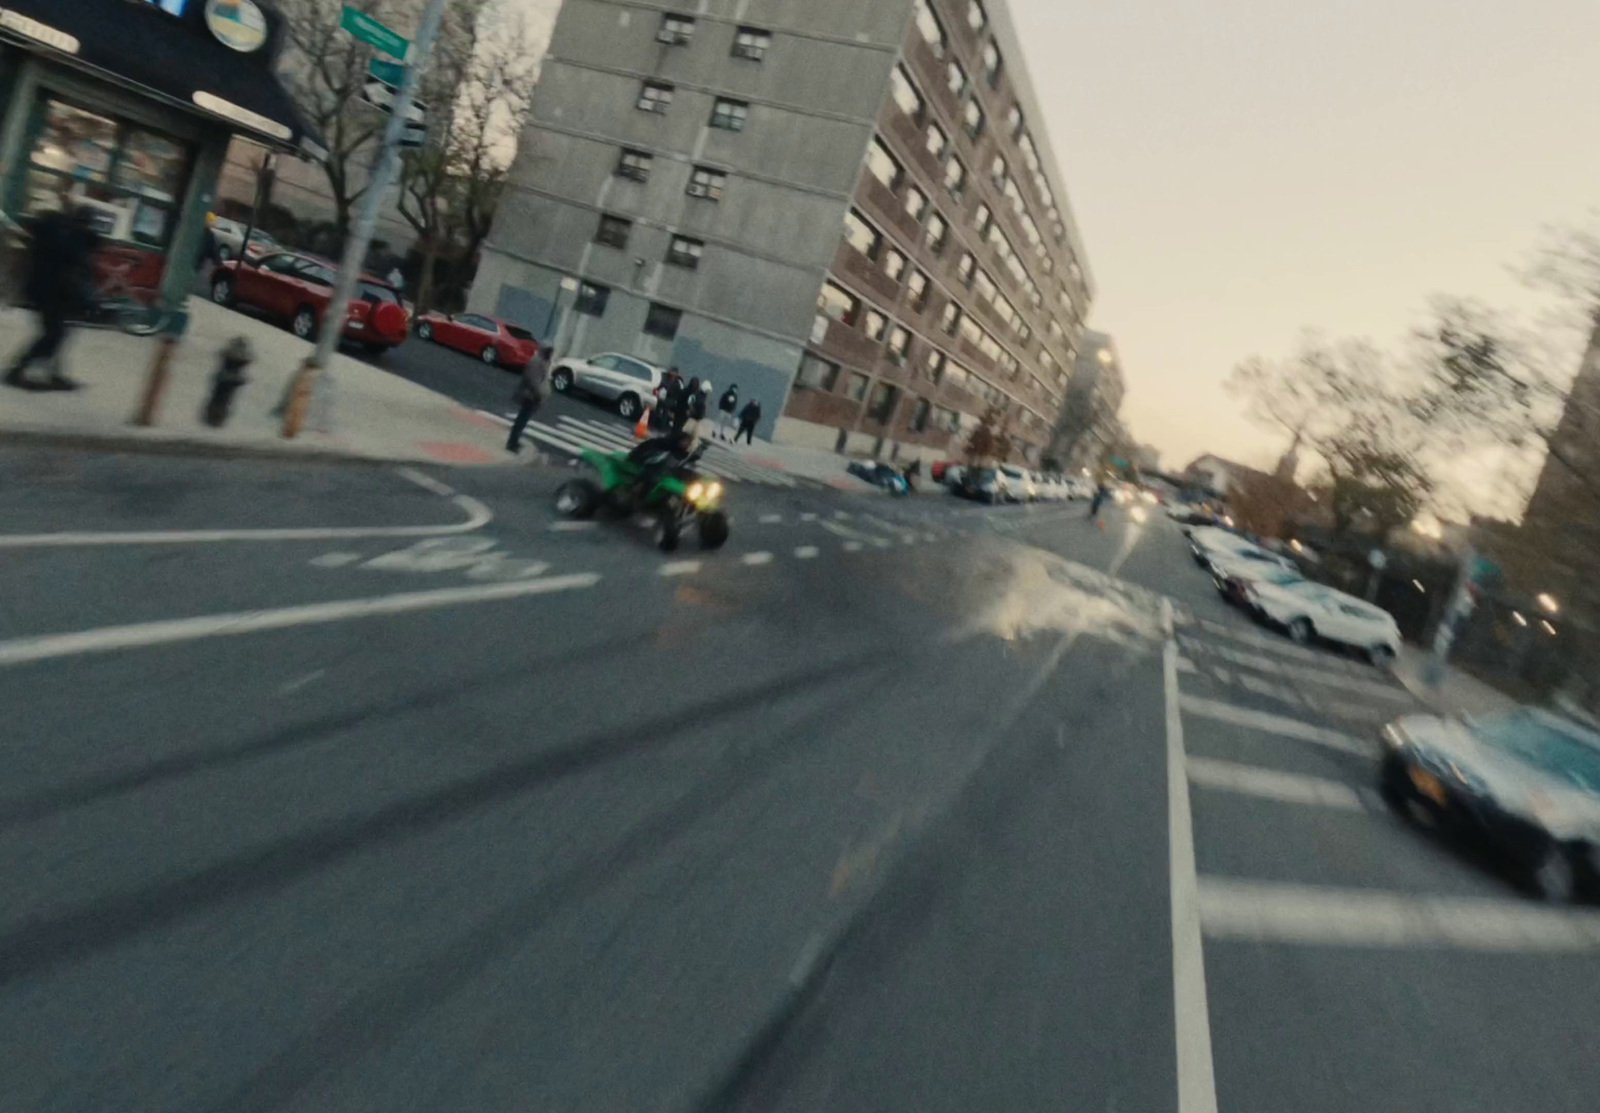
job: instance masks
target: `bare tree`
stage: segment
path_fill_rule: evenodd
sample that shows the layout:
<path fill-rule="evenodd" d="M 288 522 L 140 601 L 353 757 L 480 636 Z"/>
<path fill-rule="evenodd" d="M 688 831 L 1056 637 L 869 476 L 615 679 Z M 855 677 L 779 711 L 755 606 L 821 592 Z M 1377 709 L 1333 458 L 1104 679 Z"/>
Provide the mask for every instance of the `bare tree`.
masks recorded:
<path fill-rule="evenodd" d="M 321 166 L 326 175 L 341 239 L 348 233 L 353 210 L 367 189 L 366 168 L 385 122 L 383 115 L 361 100 L 362 87 L 368 78 L 367 65 L 375 50 L 340 28 L 343 0 L 278 0 L 278 9 L 285 21 L 288 47 L 281 64 L 286 85 L 303 118 L 322 136 L 329 154 Z M 414 23 L 418 0 L 352 0 L 351 6 L 400 29 Z"/>
<path fill-rule="evenodd" d="M 521 14 L 507 4 L 484 0 L 458 0 L 448 12 L 429 72 L 422 77 L 423 100 L 430 104 L 434 122 L 425 145 L 405 158 L 401 177 L 400 212 L 417 233 L 423 264 L 416 298 L 419 309 L 429 309 L 434 299 L 435 270 L 441 256 L 452 261 L 449 286 L 460 289 L 488 231 L 505 183 L 537 75 L 538 61 Z"/>

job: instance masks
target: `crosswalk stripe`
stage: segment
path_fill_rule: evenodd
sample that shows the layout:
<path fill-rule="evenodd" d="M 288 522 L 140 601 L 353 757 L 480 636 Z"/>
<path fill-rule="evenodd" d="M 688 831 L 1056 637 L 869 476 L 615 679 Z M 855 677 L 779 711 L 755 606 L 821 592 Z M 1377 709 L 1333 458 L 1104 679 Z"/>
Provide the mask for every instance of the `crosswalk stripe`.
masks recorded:
<path fill-rule="evenodd" d="M 1185 713 L 1261 732 L 1313 743 L 1329 748 L 1365 757 L 1375 756 L 1375 743 L 1291 718 L 1183 694 L 1180 701 L 1181 708 Z"/>
<path fill-rule="evenodd" d="M 540 421 L 530 422 L 524 437 L 532 437 L 574 455 L 585 448 L 608 452 L 631 450 L 637 442 L 622 428 L 587 419 L 574 418 L 568 415 L 558 415 L 556 427 Z M 723 453 L 709 454 L 709 459 L 703 457 L 698 466 L 707 473 L 731 482 L 749 481 L 771 486 L 790 487 L 799 486 L 793 478 L 779 471 L 746 464 Z M 479 411 L 500 421 L 507 420 L 487 411 Z"/>
<path fill-rule="evenodd" d="M 1365 808 L 1360 794 L 1351 786 L 1332 779 L 1288 773 L 1263 767 L 1189 755 L 1185 760 L 1189 781 L 1198 786 L 1283 802 L 1323 806 L 1345 810 L 1361 811 Z"/>

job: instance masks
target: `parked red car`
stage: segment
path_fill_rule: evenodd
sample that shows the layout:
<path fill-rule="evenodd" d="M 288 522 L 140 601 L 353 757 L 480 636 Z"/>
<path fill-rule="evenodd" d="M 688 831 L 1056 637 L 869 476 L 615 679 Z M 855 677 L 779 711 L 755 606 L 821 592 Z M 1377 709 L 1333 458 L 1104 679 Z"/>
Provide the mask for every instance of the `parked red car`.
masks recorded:
<path fill-rule="evenodd" d="M 479 314 L 465 313 L 450 315 L 430 311 L 419 318 L 416 331 L 419 337 L 473 355 L 489 365 L 520 368 L 530 360 L 538 349 L 538 343 L 529 331 L 509 322 Z"/>
<path fill-rule="evenodd" d="M 337 273 L 332 265 L 314 257 L 280 251 L 246 263 L 236 260 L 220 263 L 213 272 L 211 294 L 217 304 L 252 309 L 266 317 L 287 322 L 296 336 L 313 341 L 333 293 Z M 404 343 L 408 336 L 409 316 L 395 287 L 373 276 L 361 276 L 349 307 L 343 338 L 361 344 L 368 353 L 377 354 Z"/>

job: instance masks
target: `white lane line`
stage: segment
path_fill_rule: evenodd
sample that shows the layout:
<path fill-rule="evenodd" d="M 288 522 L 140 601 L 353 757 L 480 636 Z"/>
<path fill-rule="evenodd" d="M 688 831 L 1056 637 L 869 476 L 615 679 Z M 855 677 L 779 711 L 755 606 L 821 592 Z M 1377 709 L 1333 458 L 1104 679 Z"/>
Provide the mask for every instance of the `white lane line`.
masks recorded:
<path fill-rule="evenodd" d="M 758 520 L 760 524 L 780 524 L 783 520 L 782 514 L 765 514 L 760 516 Z"/>
<path fill-rule="evenodd" d="M 744 554 L 740 559 L 741 564 L 753 566 L 764 565 L 772 562 L 774 558 L 772 552 L 762 551 L 757 551 Z"/>
<path fill-rule="evenodd" d="M 1177 661 L 1176 667 L 1180 674 L 1196 674 L 1198 671 L 1193 661 L 1185 657 L 1180 656 Z"/>
<path fill-rule="evenodd" d="M 805 512 L 798 515 L 801 522 L 814 522 L 818 520 L 818 515 L 813 512 Z"/>
<path fill-rule="evenodd" d="M 531 437 L 571 455 L 580 455 L 584 449 L 594 449 L 599 447 L 580 442 L 542 426 L 530 424 L 525 434 L 525 438 Z"/>
<path fill-rule="evenodd" d="M 1169 868 L 1177 1088 L 1177 1113 L 1216 1113 L 1217 1106 L 1201 928 L 1201 916 L 1177 674 L 1177 646 L 1173 636 L 1173 612 L 1170 600 L 1162 600 L 1162 621 L 1166 638 L 1163 654 L 1163 669 L 1167 747 L 1167 790 L 1169 809 Z"/>
<path fill-rule="evenodd" d="M 923 533 L 923 540 L 926 542 L 936 542 L 938 538 L 937 534 L 931 532 Z"/>
<path fill-rule="evenodd" d="M 590 530 L 598 528 L 599 523 L 591 520 L 564 520 L 551 523 L 547 528 L 550 532 L 573 532 Z"/>
<path fill-rule="evenodd" d="M 1375 744 L 1362 739 L 1291 718 L 1184 694 L 1180 700 L 1182 710 L 1191 715 L 1278 736 L 1312 743 L 1343 752 L 1371 758 L 1376 752 Z"/>
<path fill-rule="evenodd" d="M 1204 629 L 1245 645 L 1268 651 L 1278 656 L 1289 657 L 1327 668 L 1365 671 L 1365 667 L 1356 665 L 1337 656 L 1333 652 L 1296 645 L 1286 637 L 1273 635 L 1249 628 L 1238 627 L 1207 619 L 1199 622 Z"/>
<path fill-rule="evenodd" d="M 698 573 L 702 566 L 702 562 L 697 560 L 683 560 L 663 563 L 659 568 L 659 575 L 663 577 L 671 577 L 689 575 Z"/>
<path fill-rule="evenodd" d="M 501 414 L 479 408 L 475 411 L 480 415 L 489 418 L 509 427 L 513 422 L 511 418 Z"/>
<path fill-rule="evenodd" d="M 835 510 L 833 514 L 833 518 L 840 520 L 848 520 L 852 517 L 850 513 L 842 510 Z"/>
<path fill-rule="evenodd" d="M 442 482 L 412 467 L 403 466 L 395 469 L 397 474 L 411 482 L 433 493 L 445 498 L 451 498 L 458 494 L 455 490 Z"/>
<path fill-rule="evenodd" d="M 323 554 L 313 558 L 309 563 L 316 567 L 327 568 L 343 567 L 361 560 L 363 554 L 350 552 L 340 552 L 336 551 Z"/>
<path fill-rule="evenodd" d="M 798 546 L 794 551 L 794 557 L 801 559 L 812 559 L 817 557 L 819 552 L 817 546 Z"/>
<path fill-rule="evenodd" d="M 326 674 L 326 669 L 316 669 L 286 682 L 279 687 L 279 694 L 289 694 L 319 679 Z"/>
<path fill-rule="evenodd" d="M 468 516 L 464 521 L 451 525 L 371 527 L 332 527 L 103 532 L 71 531 L 35 534 L 0 535 L 0 549 L 235 542 L 267 542 L 375 538 L 444 536 L 476 531 L 493 520 L 493 513 L 484 504 L 469 496 L 453 493 L 447 497 Z M 431 491 L 443 485 L 409 468 L 400 468 L 397 473 L 413 482 L 428 481 L 420 484 Z"/>
<path fill-rule="evenodd" d="M 1412 698 L 1401 689 L 1379 682 L 1325 669 L 1287 664 L 1262 656 L 1219 646 L 1210 646 L 1210 653 L 1233 664 L 1265 673 L 1339 689 L 1360 695 L 1410 703 Z"/>
<path fill-rule="evenodd" d="M 847 552 L 858 552 L 862 550 L 863 546 L 862 542 L 854 540 L 849 540 L 842 543 L 842 549 Z"/>
<path fill-rule="evenodd" d="M 1316 805 L 1351 811 L 1365 811 L 1363 800 L 1356 788 L 1332 779 L 1288 773 L 1262 767 L 1193 756 L 1188 756 L 1187 763 L 1188 780 L 1199 786 L 1288 803 Z"/>
<path fill-rule="evenodd" d="M 1523 900 L 1402 894 L 1383 891 L 1310 886 L 1207 877 L 1200 882 L 1201 917 L 1209 938 L 1324 946 L 1365 947 L 1431 947 L 1503 952 L 1576 952 L 1600 950 L 1600 912 L 1551 908 Z"/>
<path fill-rule="evenodd" d="M 885 538 L 874 538 L 871 543 L 878 548 L 887 548 L 892 545 L 892 541 Z"/>
<path fill-rule="evenodd" d="M 92 629 L 68 633 L 24 637 L 0 641 L 0 667 L 67 657 L 375 617 L 589 588 L 600 580 L 599 574 L 586 573 L 479 586 L 448 588 L 270 609 L 216 614 Z"/>

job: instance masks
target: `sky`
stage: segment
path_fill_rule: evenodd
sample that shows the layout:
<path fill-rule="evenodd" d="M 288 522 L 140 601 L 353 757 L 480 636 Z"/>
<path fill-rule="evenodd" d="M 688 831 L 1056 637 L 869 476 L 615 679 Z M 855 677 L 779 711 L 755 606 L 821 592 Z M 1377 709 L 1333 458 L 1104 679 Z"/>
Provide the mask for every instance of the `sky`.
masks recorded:
<path fill-rule="evenodd" d="M 1509 268 L 1526 257 L 1548 224 L 1581 222 L 1600 206 L 1600 5 L 1591 0 L 1347 0 L 1316 4 L 1267 0 L 1008 0 L 1099 290 L 1089 324 L 1115 336 L 1129 387 L 1122 415 L 1137 439 L 1160 448 L 1164 465 L 1179 467 L 1206 450 L 1247 463 L 1271 463 L 1283 440 L 1248 423 L 1220 385 L 1241 358 L 1287 354 L 1305 326 L 1397 347 L 1436 293 L 1449 292 L 1509 305 L 1528 299 Z"/>

